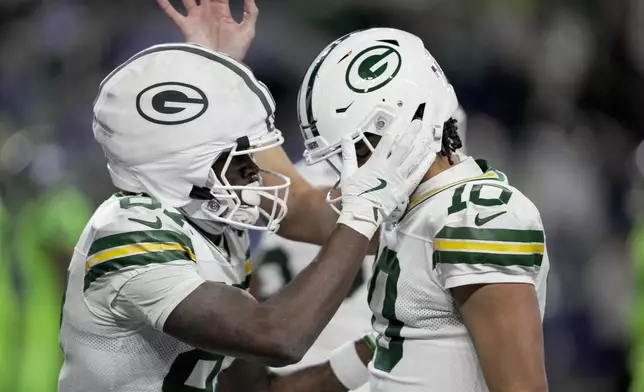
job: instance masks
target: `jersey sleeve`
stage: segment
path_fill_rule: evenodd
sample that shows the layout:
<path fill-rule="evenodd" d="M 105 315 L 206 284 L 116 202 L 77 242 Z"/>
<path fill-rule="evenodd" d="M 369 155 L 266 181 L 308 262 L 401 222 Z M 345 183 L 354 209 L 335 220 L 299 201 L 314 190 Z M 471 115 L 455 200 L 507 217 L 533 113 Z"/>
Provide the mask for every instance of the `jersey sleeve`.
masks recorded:
<path fill-rule="evenodd" d="M 148 266 L 126 282 L 121 288 L 112 305 L 114 310 L 124 317 L 142 322 L 158 330 L 162 330 L 167 318 L 177 305 L 205 281 L 194 269 L 184 264 L 171 264 L 155 264 Z"/>
<path fill-rule="evenodd" d="M 535 280 L 539 272 L 545 251 L 545 236 L 540 216 L 528 217 L 519 216 L 516 212 L 504 210 L 493 211 L 483 213 L 473 212 L 461 215 L 442 226 L 435 236 L 434 243 L 433 263 L 440 281 L 446 289 L 473 284 L 506 283 L 526 283 L 535 285 Z"/>
<path fill-rule="evenodd" d="M 197 272 L 195 255 L 191 240 L 186 234 L 169 224 L 160 225 L 155 229 L 157 214 L 140 214 L 131 220 L 127 215 L 96 228 L 85 259 L 83 289 L 86 302 L 94 314 L 102 318 L 117 319 L 129 323 L 144 323 L 158 329 L 162 329 L 165 320 L 170 313 L 181 301 L 204 281 Z"/>

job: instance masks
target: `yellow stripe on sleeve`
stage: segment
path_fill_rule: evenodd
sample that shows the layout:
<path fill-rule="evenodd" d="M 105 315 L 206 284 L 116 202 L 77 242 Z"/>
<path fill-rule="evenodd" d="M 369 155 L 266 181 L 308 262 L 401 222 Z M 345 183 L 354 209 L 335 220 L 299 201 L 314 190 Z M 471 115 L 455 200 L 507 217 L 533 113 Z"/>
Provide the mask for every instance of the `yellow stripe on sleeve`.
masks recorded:
<path fill-rule="evenodd" d="M 542 243 L 520 243 L 502 242 L 480 241 L 457 240 L 441 239 L 436 239 L 434 242 L 434 249 L 438 251 L 472 251 L 479 252 L 502 253 L 512 253 L 527 254 L 539 253 L 543 254 L 545 250 L 545 245 Z"/>
<path fill-rule="evenodd" d="M 111 259 L 123 257 L 146 252 L 155 252 L 171 250 L 178 250 L 185 251 L 191 260 L 196 262 L 196 257 L 190 248 L 178 243 L 140 243 L 104 250 L 94 255 L 86 261 L 85 268 L 86 273 L 92 266 Z"/>

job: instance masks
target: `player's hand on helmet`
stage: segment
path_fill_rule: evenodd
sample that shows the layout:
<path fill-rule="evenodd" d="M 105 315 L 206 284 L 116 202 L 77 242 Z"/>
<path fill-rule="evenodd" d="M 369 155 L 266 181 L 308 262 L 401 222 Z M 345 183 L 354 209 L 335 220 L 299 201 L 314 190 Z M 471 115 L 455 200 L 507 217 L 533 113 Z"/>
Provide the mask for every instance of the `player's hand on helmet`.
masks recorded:
<path fill-rule="evenodd" d="M 229 0 L 201 0 L 199 5 L 195 0 L 181 0 L 187 12 L 185 16 L 180 13 L 171 5 L 169 0 L 157 0 L 158 4 L 180 29 L 186 42 L 200 44 L 213 50 L 225 53 L 239 61 L 243 61 L 255 36 L 255 29 L 259 11 L 254 0 L 244 0 L 244 12 L 242 21 L 238 23 L 232 16 L 230 11 Z"/>
<path fill-rule="evenodd" d="M 394 126 L 382 138 L 368 161 L 358 169 L 354 141 L 347 137 L 342 140 L 343 171 L 342 176 L 342 213 L 338 222 L 349 226 L 367 237 L 371 238 L 382 222 L 391 215 L 398 206 L 405 203 L 413 191 L 418 185 L 431 164 L 429 157 L 432 153 L 429 147 L 433 137 L 430 132 L 423 131 L 421 120 L 413 120 L 411 124 Z M 407 126 L 406 130 L 399 132 L 401 126 Z"/>

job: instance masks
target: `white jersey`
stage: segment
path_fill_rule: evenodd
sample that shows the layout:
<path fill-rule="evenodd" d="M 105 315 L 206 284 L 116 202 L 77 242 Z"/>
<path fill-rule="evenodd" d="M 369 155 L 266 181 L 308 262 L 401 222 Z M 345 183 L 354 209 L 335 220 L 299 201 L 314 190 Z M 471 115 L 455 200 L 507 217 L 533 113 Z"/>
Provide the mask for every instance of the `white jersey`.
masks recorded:
<path fill-rule="evenodd" d="M 311 348 L 298 364 L 275 370 L 281 373 L 288 373 L 298 368 L 315 364 L 328 360 L 332 351 L 348 341 L 357 339 L 371 331 L 371 312 L 367 303 L 367 282 L 370 275 L 374 257 L 366 257 L 362 270 L 357 277 L 347 298 Z M 287 240 L 276 235 L 264 235 L 253 258 L 256 262 L 254 274 L 259 282 L 259 294 L 263 297 L 268 297 L 274 294 L 290 281 L 314 259 L 321 247 Z M 313 184 L 321 186 L 332 186 L 337 177 L 328 165 L 321 165 L 306 166 L 303 162 L 299 162 L 296 167 L 301 175 Z M 364 385 L 359 391 L 368 391 L 368 386 Z"/>
<path fill-rule="evenodd" d="M 59 379 L 59 392 L 117 392 L 214 391 L 218 373 L 231 365 L 233 358 L 197 350 L 162 332 L 165 321 L 174 308 L 187 296 L 206 280 L 233 285 L 244 289 L 248 284 L 250 265 L 247 261 L 248 238 L 246 233 L 228 229 L 216 246 L 197 231 L 174 208 L 166 207 L 154 199 L 141 195 L 133 196 L 115 195 L 101 205 L 86 226 L 76 247 L 68 271 L 68 279 L 61 321 L 60 342 L 65 358 Z"/>
<path fill-rule="evenodd" d="M 414 196 L 406 213 L 398 224 L 387 227 L 382 234 L 379 252 L 369 290 L 369 302 L 374 315 L 374 328 L 378 334 L 376 352 L 370 367 L 371 374 L 370 385 L 372 392 L 488 392 L 473 344 L 449 289 L 466 285 L 508 282 L 532 284 L 538 296 L 542 320 L 546 298 L 546 281 L 549 265 L 542 222 L 538 210 L 528 198 L 507 183 L 504 175 L 487 167 L 485 161 L 466 158 L 460 163 L 420 185 Z"/>

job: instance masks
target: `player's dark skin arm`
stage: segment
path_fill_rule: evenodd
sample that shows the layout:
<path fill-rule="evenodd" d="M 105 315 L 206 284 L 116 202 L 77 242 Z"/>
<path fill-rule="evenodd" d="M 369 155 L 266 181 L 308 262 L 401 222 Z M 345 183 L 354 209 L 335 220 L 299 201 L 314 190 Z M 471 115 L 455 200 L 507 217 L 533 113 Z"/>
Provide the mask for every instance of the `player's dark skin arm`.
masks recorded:
<path fill-rule="evenodd" d="M 259 167 L 286 175 L 291 181 L 288 203 L 288 213 L 280 224 L 279 235 L 290 240 L 322 245 L 330 235 L 338 218 L 337 214 L 326 204 L 326 195 L 329 189 L 328 187 L 315 187 L 300 175 L 282 148 L 274 148 L 255 154 L 255 161 Z M 278 185 L 280 180 L 272 176 L 268 175 L 262 177 L 262 183 L 269 186 Z M 264 198 L 262 207 L 266 209 L 270 208 L 270 201 Z"/>
<path fill-rule="evenodd" d="M 286 375 L 279 375 L 272 373 L 265 367 L 259 364 L 237 359 L 228 369 L 220 374 L 218 378 L 220 392 L 234 392 L 238 391 L 253 392 L 343 392 L 348 390 L 338 381 L 328 361 L 296 371 Z M 372 359 L 373 353 L 363 340 L 355 342 L 356 351 L 365 365 Z"/>
<path fill-rule="evenodd" d="M 261 303 L 244 291 L 227 285 L 206 281 L 181 302 L 169 316 L 164 326 L 164 332 L 196 348 L 262 363 L 272 366 L 283 366 L 298 362 L 313 343 L 345 298 L 366 254 L 369 242 L 365 236 L 344 225 L 337 225 L 317 256 L 296 278 L 277 294 Z"/>
<path fill-rule="evenodd" d="M 460 305 L 461 312 L 477 352 L 486 382 L 490 392 L 548 392 L 548 387 L 544 359 L 542 325 L 537 295 L 532 284 L 504 283 L 502 284 L 471 285 L 454 288 L 452 294 Z"/>

